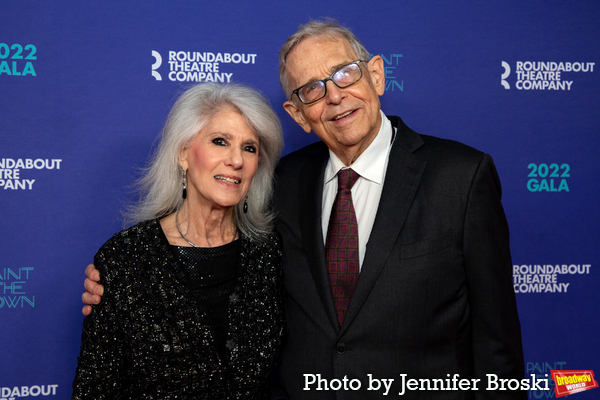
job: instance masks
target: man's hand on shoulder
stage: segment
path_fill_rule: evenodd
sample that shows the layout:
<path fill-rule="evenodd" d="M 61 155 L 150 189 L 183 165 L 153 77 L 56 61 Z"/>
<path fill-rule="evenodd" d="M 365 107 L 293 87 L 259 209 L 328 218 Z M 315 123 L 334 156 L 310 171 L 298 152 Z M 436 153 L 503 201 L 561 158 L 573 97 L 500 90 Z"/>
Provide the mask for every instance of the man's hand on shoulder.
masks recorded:
<path fill-rule="evenodd" d="M 104 291 L 103 285 L 98 284 L 100 277 L 99 271 L 97 270 L 93 264 L 89 264 L 86 269 L 85 273 L 87 277 L 84 283 L 84 287 L 86 292 L 82 294 L 82 301 L 85 305 L 82 310 L 83 315 L 87 316 L 91 313 L 92 309 L 91 305 L 99 304 Z"/>

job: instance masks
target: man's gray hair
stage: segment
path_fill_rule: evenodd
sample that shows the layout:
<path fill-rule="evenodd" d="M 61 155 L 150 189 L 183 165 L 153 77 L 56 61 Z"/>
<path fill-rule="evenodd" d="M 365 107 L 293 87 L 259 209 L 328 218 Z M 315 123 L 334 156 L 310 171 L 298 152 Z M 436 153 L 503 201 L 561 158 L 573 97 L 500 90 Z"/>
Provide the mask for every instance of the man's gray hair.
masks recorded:
<path fill-rule="evenodd" d="M 211 120 L 220 110 L 230 107 L 240 113 L 259 139 L 259 159 L 258 168 L 249 188 L 247 196 L 248 212 L 243 212 L 244 200 L 234 207 L 234 217 L 237 228 L 246 236 L 255 241 L 260 241 L 265 235 L 273 230 L 273 215 L 270 205 L 273 189 L 273 179 L 274 169 L 283 148 L 283 136 L 280 121 L 266 98 L 257 90 L 237 84 L 200 83 L 186 90 L 178 99 L 172 108 L 162 131 L 160 145 L 137 184 L 140 196 L 140 201 L 125 212 L 125 225 L 133 224 L 149 219 L 164 217 L 180 209 L 183 204 L 182 191 L 183 171 L 179 163 L 179 156 L 181 152 Z"/>
<path fill-rule="evenodd" d="M 325 36 L 336 39 L 345 39 L 349 44 L 359 58 L 364 61 L 370 60 L 370 54 L 359 39 L 347 28 L 342 26 L 334 20 L 328 19 L 322 21 L 312 20 L 303 25 L 300 25 L 296 33 L 289 37 L 283 45 L 279 53 L 279 73 L 280 83 L 285 93 L 286 97 L 291 100 L 291 91 L 295 89 L 290 87 L 289 77 L 287 76 L 286 63 L 289 53 L 299 44 L 306 39 L 316 37 Z"/>

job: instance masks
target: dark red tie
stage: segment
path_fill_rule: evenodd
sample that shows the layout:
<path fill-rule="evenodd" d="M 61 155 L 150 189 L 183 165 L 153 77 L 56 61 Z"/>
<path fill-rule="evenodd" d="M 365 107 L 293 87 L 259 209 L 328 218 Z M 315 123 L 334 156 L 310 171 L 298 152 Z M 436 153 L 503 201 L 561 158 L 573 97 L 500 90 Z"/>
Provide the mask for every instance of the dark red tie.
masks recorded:
<path fill-rule="evenodd" d="M 351 169 L 343 169 L 338 172 L 338 191 L 333 205 L 328 228 L 325 247 L 330 286 L 333 294 L 334 305 L 337 313 L 338 321 L 341 326 L 344 320 L 359 274 L 358 226 L 352 200 L 351 189 L 360 175 Z"/>

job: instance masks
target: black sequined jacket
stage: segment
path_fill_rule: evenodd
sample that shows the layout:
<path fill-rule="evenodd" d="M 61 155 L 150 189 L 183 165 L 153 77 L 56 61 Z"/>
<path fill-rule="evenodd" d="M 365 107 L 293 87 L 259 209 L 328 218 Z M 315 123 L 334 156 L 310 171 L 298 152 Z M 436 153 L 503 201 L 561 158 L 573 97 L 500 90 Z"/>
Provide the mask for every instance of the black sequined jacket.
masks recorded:
<path fill-rule="evenodd" d="M 118 233 L 103 245 L 94 258 L 94 263 L 100 272 L 105 293 L 101 302 L 84 321 L 80 356 L 73 386 L 73 399 L 261 399 L 267 397 L 269 376 L 275 364 L 283 322 L 281 287 L 281 248 L 279 236 L 272 234 L 266 244 L 257 244 L 241 236 L 240 271 L 235 291 L 230 297 L 228 316 L 229 321 L 227 343 L 230 358 L 222 360 L 212 339 L 211 326 L 201 305 L 190 295 L 184 283 L 186 277 L 157 220 L 150 220 Z"/>

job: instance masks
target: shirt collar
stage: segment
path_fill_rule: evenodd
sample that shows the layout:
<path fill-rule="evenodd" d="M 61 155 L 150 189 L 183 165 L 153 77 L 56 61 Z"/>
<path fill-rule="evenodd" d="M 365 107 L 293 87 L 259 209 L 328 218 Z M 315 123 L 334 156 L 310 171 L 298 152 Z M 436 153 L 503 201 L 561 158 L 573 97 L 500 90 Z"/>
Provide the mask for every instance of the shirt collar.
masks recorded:
<path fill-rule="evenodd" d="M 373 141 L 368 147 L 348 168 L 352 168 L 356 172 L 362 177 L 378 184 L 383 184 L 385 173 L 388 154 L 392 143 L 392 124 L 381 110 L 382 123 L 379 132 Z M 335 177 L 340 169 L 346 168 L 345 164 L 329 149 L 329 160 L 325 172 L 325 178 L 324 183 L 326 184 Z"/>

